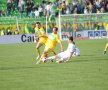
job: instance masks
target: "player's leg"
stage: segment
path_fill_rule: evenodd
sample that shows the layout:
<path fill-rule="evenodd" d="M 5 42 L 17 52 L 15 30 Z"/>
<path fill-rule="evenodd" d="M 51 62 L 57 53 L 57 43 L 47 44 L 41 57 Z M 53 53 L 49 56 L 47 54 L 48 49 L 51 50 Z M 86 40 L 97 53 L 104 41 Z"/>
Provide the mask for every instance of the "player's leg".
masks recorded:
<path fill-rule="evenodd" d="M 52 51 L 54 55 L 57 55 L 55 51 Z M 51 59 L 51 62 L 53 62 L 53 59 Z"/>
<path fill-rule="evenodd" d="M 36 51 L 38 55 L 36 59 L 38 60 L 40 57 L 40 52 L 39 48 L 44 44 L 38 43 L 36 46 Z"/>
<path fill-rule="evenodd" d="M 45 60 L 45 62 L 49 60 L 55 60 L 53 59 L 59 60 L 63 57 L 64 53 L 65 52 L 62 52 L 58 54 L 54 56 L 53 56 L 43 59 L 44 62 Z"/>
<path fill-rule="evenodd" d="M 47 46 L 46 46 L 43 53 L 37 63 L 38 64 L 42 62 L 43 62 L 42 59 L 43 57 L 47 57 L 49 53 L 53 51 L 53 49 L 52 49 Z"/>
<path fill-rule="evenodd" d="M 59 59 L 63 57 L 64 53 L 65 52 L 62 52 L 54 56 L 46 58 L 46 60 L 48 60 Z"/>
<path fill-rule="evenodd" d="M 55 56 L 56 54 L 56 52 L 54 51 L 52 51 Z"/>
<path fill-rule="evenodd" d="M 64 51 L 65 52 L 60 52 L 62 53 L 58 54 L 59 57 L 57 61 L 55 62 L 58 63 L 67 62 L 68 60 L 69 54 L 68 53 Z"/>
<path fill-rule="evenodd" d="M 62 58 L 60 57 L 57 59 L 56 63 L 60 63 L 69 61 L 67 56 L 63 57 Z"/>
<path fill-rule="evenodd" d="M 66 60 L 68 59 L 68 55 L 65 55 L 66 52 L 62 52 L 54 56 L 46 58 L 43 58 L 42 61 L 45 62 L 49 60 L 57 59 L 55 60 L 57 60 L 56 63 L 67 62 Z"/>
<path fill-rule="evenodd" d="M 55 62 L 58 63 L 67 62 L 68 61 L 68 57 L 62 57 L 64 58 L 60 58 Z"/>
<path fill-rule="evenodd" d="M 104 52 L 105 51 L 106 51 L 108 47 L 108 44 L 106 44 Z"/>
<path fill-rule="evenodd" d="M 40 52 L 39 48 L 43 45 L 45 45 L 45 44 L 47 40 L 48 39 L 44 38 L 46 39 L 40 38 L 38 44 L 37 42 L 36 51 L 38 54 L 37 61 L 40 57 Z"/>
<path fill-rule="evenodd" d="M 58 58 L 57 54 L 56 56 L 52 56 L 47 58 L 43 58 L 42 61 L 45 62 L 49 60 L 53 60 Z"/>
<path fill-rule="evenodd" d="M 48 55 L 48 51 L 44 51 L 40 59 L 39 60 L 40 62 L 44 62 L 42 60 L 43 57 L 47 57 Z"/>
<path fill-rule="evenodd" d="M 108 47 L 108 44 L 106 44 L 103 54 L 106 54 L 106 51 Z"/>
<path fill-rule="evenodd" d="M 43 63 L 42 59 L 43 57 L 47 57 L 48 54 L 47 53 L 49 52 L 45 51 L 44 51 L 40 58 L 37 62 L 36 64 L 40 64 L 42 61 Z"/>

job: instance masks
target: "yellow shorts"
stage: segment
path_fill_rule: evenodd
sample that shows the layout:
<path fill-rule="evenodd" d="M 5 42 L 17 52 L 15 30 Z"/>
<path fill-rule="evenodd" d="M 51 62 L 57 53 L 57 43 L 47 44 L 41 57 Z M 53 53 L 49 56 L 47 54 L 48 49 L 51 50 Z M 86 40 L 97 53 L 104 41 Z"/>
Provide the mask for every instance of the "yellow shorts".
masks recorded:
<path fill-rule="evenodd" d="M 40 38 L 38 44 L 45 44 L 47 40 L 47 38 Z"/>
<path fill-rule="evenodd" d="M 54 51 L 54 50 L 53 46 L 52 48 L 47 46 L 46 45 L 44 51 L 49 53 Z"/>

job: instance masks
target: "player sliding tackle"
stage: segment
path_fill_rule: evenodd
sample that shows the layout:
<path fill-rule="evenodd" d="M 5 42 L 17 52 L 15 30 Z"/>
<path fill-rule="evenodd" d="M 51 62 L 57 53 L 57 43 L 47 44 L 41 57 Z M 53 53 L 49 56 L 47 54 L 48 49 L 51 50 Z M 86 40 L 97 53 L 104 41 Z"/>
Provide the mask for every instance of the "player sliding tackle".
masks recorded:
<path fill-rule="evenodd" d="M 75 51 L 72 55 L 72 57 L 80 56 L 80 50 L 77 48 L 75 48 Z M 71 37 L 71 35 L 65 32 L 62 32 L 62 34 L 67 35 L 69 37 Z M 74 43 L 75 45 L 75 42 Z"/>
<path fill-rule="evenodd" d="M 57 63 L 65 62 L 69 61 L 72 57 L 79 56 L 80 54 L 80 53 L 78 48 L 74 48 L 76 47 L 74 42 L 73 41 L 73 37 L 68 34 L 65 35 L 68 35 L 68 47 L 66 51 L 60 53 L 55 56 L 49 57 L 48 58 L 44 57 L 42 59 L 43 62 L 45 62 L 49 60 L 56 59 L 57 61 Z"/>
<path fill-rule="evenodd" d="M 45 48 L 43 53 L 41 57 L 37 63 L 38 65 L 41 61 L 42 63 L 42 58 L 45 57 L 47 57 L 50 52 L 54 52 L 54 50 L 56 46 L 57 43 L 59 43 L 61 48 L 61 51 L 65 51 L 63 49 L 62 43 L 60 39 L 58 33 L 57 35 L 58 29 L 59 28 L 55 27 L 54 26 L 52 34 L 49 35 L 46 43 L 45 44 Z"/>

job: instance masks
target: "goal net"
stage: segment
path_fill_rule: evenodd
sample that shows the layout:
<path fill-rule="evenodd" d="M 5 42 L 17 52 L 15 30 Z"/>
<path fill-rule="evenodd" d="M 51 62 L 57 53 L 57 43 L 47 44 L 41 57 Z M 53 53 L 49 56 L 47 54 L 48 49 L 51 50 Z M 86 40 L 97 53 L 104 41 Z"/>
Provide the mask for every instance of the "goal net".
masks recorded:
<path fill-rule="evenodd" d="M 106 36 L 106 33 L 105 28 L 107 24 L 108 20 L 108 14 L 106 13 L 100 13 L 96 14 L 98 13 L 94 13 L 92 14 L 75 14 L 63 15 L 59 15 L 59 19 L 58 22 L 59 20 L 58 24 L 60 32 L 61 39 L 66 39 L 66 36 L 61 34 L 63 33 L 61 32 L 67 32 L 75 38 L 84 37 L 95 37 L 93 36 L 99 37 Z"/>

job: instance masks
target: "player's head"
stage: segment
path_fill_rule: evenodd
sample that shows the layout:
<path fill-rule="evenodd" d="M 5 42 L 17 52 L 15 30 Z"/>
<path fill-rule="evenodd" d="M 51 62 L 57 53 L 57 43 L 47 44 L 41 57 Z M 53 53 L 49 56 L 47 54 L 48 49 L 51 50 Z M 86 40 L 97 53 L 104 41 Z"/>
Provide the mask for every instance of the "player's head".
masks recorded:
<path fill-rule="evenodd" d="M 42 27 L 41 26 L 40 22 L 36 22 L 36 27 L 38 28 Z"/>
<path fill-rule="evenodd" d="M 56 34 L 57 34 L 58 30 L 58 28 L 56 27 L 53 28 L 53 33 Z"/>
<path fill-rule="evenodd" d="M 73 37 L 71 36 L 69 36 L 68 39 L 69 42 L 73 42 Z"/>

